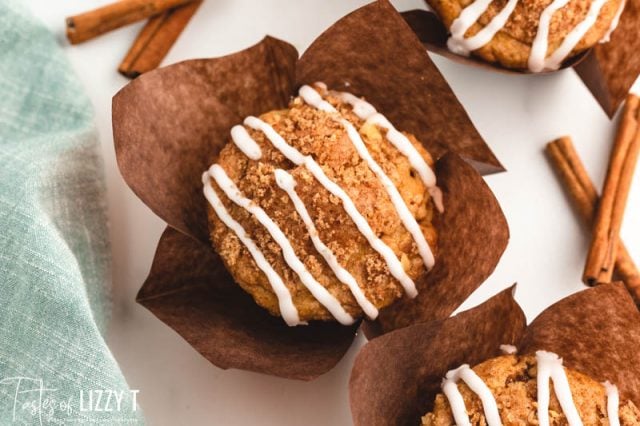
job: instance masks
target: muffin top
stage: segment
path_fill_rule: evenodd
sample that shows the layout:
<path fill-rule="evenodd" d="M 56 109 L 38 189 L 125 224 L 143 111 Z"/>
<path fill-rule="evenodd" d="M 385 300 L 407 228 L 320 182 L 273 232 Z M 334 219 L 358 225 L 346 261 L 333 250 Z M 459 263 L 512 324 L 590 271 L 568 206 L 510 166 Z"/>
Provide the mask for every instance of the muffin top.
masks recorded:
<path fill-rule="evenodd" d="M 436 11 L 451 34 L 448 45 L 454 53 L 465 55 L 473 54 L 488 62 L 497 63 L 504 67 L 535 72 L 558 69 L 564 61 L 580 53 L 602 41 L 608 41 L 609 35 L 616 27 L 624 7 L 624 0 L 427 0 L 431 7 Z"/>
<path fill-rule="evenodd" d="M 617 419 L 622 426 L 640 425 L 640 410 L 630 401 L 620 401 L 616 387 L 608 383 L 601 383 L 579 372 L 563 367 L 561 358 L 552 353 L 540 351 L 533 355 L 522 356 L 506 355 L 488 360 L 470 369 L 467 365 L 449 372 L 443 382 L 443 393 L 436 395 L 433 411 L 422 417 L 422 424 L 429 426 L 450 426 L 455 424 L 490 425 L 500 422 L 505 425 L 543 424 L 556 425 L 613 425 Z M 488 396 L 483 403 L 478 395 Z M 548 420 L 544 421 L 540 416 L 546 416 Z"/>
<path fill-rule="evenodd" d="M 303 86 L 287 109 L 267 112 L 259 117 L 250 117 L 231 130 L 231 138 L 218 155 L 216 162 L 203 177 L 207 199 L 210 236 L 213 245 L 236 282 L 272 315 L 281 315 L 290 326 L 314 320 L 337 321 L 349 325 L 362 316 L 375 318 L 379 310 L 405 295 L 416 296 L 415 280 L 434 265 L 437 241 L 434 219 L 442 205 L 441 194 L 436 186 L 431 157 L 413 135 L 400 132 L 369 104 L 351 94 L 328 91 L 323 84 Z"/>

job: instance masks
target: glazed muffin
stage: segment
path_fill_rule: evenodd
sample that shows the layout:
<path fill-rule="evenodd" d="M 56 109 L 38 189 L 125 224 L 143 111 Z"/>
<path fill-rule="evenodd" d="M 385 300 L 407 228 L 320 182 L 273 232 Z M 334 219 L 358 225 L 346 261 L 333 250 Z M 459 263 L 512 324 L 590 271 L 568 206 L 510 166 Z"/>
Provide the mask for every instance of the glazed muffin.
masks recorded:
<path fill-rule="evenodd" d="M 488 360 L 471 369 L 484 383 L 493 396 L 501 422 L 505 425 L 534 425 L 541 424 L 538 415 L 538 406 L 543 403 L 538 399 L 538 376 L 542 368 L 556 369 L 555 373 L 560 373 L 558 377 L 566 377 L 570 391 L 564 391 L 559 381 L 550 381 L 545 374 L 543 382 L 548 383 L 549 390 L 542 392 L 548 400 L 548 424 L 556 426 L 574 424 L 579 421 L 586 425 L 607 425 L 612 424 L 610 416 L 616 412 L 615 398 L 619 398 L 616 388 L 608 383 L 602 384 L 579 372 L 563 367 L 560 359 L 554 354 L 539 351 L 536 355 L 523 356 L 507 355 Z M 470 425 L 488 425 L 486 410 L 477 394 L 464 382 L 457 382 L 457 388 L 462 397 Z M 442 393 L 436 396 L 433 411 L 422 417 L 422 426 L 450 426 L 456 424 L 448 396 Z M 640 425 L 640 410 L 630 401 L 620 400 L 617 409 L 620 424 L 624 426 Z M 443 388 L 462 370 L 453 370 L 443 383 Z M 564 399 L 564 405 L 560 404 L 560 399 Z M 543 362 L 547 367 L 540 367 Z"/>
<path fill-rule="evenodd" d="M 497 63 L 504 67 L 535 72 L 558 69 L 562 63 L 602 41 L 607 41 L 610 34 L 616 27 L 624 7 L 624 0 L 507 0 L 496 0 L 486 3 L 482 0 L 427 0 L 431 7 L 436 11 L 451 34 L 448 43 L 449 48 L 455 53 L 463 55 L 473 54 L 488 62 Z"/>
<path fill-rule="evenodd" d="M 433 160 L 413 135 L 400 132 L 369 104 L 349 94 L 327 91 L 323 85 L 302 87 L 300 96 L 293 99 L 287 109 L 268 112 L 257 118 L 251 117 L 231 131 L 231 139 L 219 153 L 215 163 L 203 177 L 208 203 L 210 240 L 234 279 L 259 305 L 293 325 L 315 320 L 333 321 L 350 324 L 360 317 L 376 318 L 377 311 L 405 295 L 416 296 L 415 281 L 434 265 L 437 240 L 434 221 L 442 202 L 431 167 Z"/>

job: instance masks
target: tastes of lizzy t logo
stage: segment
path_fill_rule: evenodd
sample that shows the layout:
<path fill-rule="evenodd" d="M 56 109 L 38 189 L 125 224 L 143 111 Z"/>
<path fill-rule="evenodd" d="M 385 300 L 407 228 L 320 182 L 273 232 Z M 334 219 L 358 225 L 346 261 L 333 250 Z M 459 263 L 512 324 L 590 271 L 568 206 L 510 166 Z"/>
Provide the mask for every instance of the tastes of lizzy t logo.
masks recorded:
<path fill-rule="evenodd" d="M 18 376 L 5 378 L 0 381 L 0 398 L 9 398 L 0 404 L 4 411 L 0 413 L 0 423 L 11 422 L 42 425 L 46 424 L 91 423 L 103 423 L 108 420 L 109 424 L 128 423 L 134 423 L 138 421 L 134 414 L 137 409 L 137 395 L 140 390 L 132 390 L 128 391 L 107 389 L 80 389 L 71 395 L 62 395 L 58 389 L 48 385 L 41 379 Z M 7 412 L 4 407 L 9 407 Z"/>

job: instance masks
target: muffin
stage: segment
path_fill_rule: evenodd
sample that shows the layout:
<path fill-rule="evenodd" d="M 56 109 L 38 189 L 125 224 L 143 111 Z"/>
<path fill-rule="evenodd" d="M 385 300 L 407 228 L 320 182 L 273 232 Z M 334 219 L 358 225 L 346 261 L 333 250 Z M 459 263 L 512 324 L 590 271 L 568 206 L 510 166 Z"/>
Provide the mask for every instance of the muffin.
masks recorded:
<path fill-rule="evenodd" d="M 601 42 L 607 41 L 610 35 L 614 30 L 624 9 L 624 0 L 496 0 L 492 2 L 488 0 L 428 0 L 429 5 L 435 10 L 450 33 L 448 48 L 455 53 L 466 56 L 472 54 L 488 62 L 495 63 L 507 68 L 536 72 L 559 69 L 562 63 Z"/>
<path fill-rule="evenodd" d="M 375 318 L 379 310 L 404 296 L 416 297 L 415 281 L 432 267 L 435 261 L 437 237 L 434 221 L 442 208 L 442 196 L 435 183 L 432 158 L 413 135 L 399 131 L 368 103 L 348 93 L 328 91 L 325 85 L 303 86 L 287 109 L 267 112 L 259 117 L 250 117 L 231 130 L 231 137 L 203 177 L 204 191 L 208 201 L 208 218 L 211 242 L 237 284 L 253 297 L 256 303 L 292 325 L 318 320 L 350 324 L 362 317 Z"/>
<path fill-rule="evenodd" d="M 422 426 L 448 426 L 456 424 L 464 424 L 464 419 L 468 418 L 468 424 L 475 425 L 495 424 L 497 420 L 505 425 L 546 424 L 538 417 L 538 407 L 543 403 L 538 396 L 538 377 L 541 371 L 551 372 L 551 384 L 547 375 L 540 377 L 541 383 L 547 383 L 549 388 L 540 392 L 548 402 L 548 424 L 556 426 L 571 424 L 599 425 L 620 424 L 624 426 L 640 425 L 640 410 L 630 401 L 620 400 L 616 387 L 608 383 L 603 384 L 579 372 L 562 367 L 562 361 L 557 355 L 539 350 L 535 355 L 520 356 L 514 355 L 506 355 L 491 359 L 478 365 L 471 370 L 466 366 L 450 371 L 443 382 L 443 391 L 449 390 L 449 397 L 442 393 L 436 396 L 433 411 L 422 417 Z M 466 383 L 457 380 L 461 374 L 466 374 L 472 370 L 490 393 L 490 402 L 483 405 L 478 395 L 470 389 Z M 463 417 L 454 419 L 451 398 L 455 401 L 454 392 L 450 392 L 456 385 L 462 400 L 464 405 L 458 412 Z M 494 422 L 489 421 L 490 416 L 494 416 Z M 563 387 L 568 383 L 569 389 Z M 617 414 L 618 419 L 611 418 Z M 563 398 L 563 404 L 558 400 Z M 563 383 L 564 376 L 567 381 Z"/>

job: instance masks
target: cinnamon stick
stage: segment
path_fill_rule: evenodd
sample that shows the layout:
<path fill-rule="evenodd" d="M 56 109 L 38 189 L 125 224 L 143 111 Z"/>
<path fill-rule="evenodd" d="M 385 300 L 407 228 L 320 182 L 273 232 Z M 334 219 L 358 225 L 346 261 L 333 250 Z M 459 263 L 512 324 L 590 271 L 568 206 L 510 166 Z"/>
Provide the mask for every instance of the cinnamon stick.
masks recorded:
<path fill-rule="evenodd" d="M 143 73 L 158 67 L 203 1 L 195 1 L 150 18 L 137 37 L 132 46 L 118 68 L 119 72 L 128 78 L 135 78 Z"/>
<path fill-rule="evenodd" d="M 66 35 L 71 44 L 77 44 L 91 39 L 107 32 L 149 17 L 160 14 L 165 11 L 185 4 L 193 0 L 123 0 L 66 19 Z"/>
<path fill-rule="evenodd" d="M 628 95 L 621 122 L 610 158 L 609 165 L 602 195 L 597 211 L 592 240 L 582 280 L 589 285 L 611 282 L 618 249 L 619 233 L 635 167 L 640 149 L 640 100 L 637 96 Z"/>
<path fill-rule="evenodd" d="M 596 210 L 599 199 L 598 193 L 569 137 L 563 137 L 547 144 L 546 152 L 550 161 L 560 178 L 575 208 L 587 227 L 591 232 L 595 220 Z M 618 246 L 615 264 L 615 270 L 616 278 L 622 280 L 637 303 L 640 303 L 640 273 L 621 240 Z"/>

